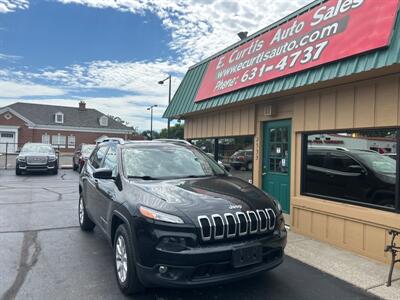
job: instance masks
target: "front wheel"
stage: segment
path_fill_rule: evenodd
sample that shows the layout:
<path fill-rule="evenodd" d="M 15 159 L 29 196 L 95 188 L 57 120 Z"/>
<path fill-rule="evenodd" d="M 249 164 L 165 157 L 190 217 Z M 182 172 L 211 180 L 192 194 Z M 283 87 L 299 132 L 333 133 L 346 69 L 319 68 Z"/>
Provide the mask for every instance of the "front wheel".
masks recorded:
<path fill-rule="evenodd" d="M 17 176 L 21 175 L 22 173 L 18 166 L 17 165 L 16 170 L 15 172 Z"/>
<path fill-rule="evenodd" d="M 141 292 L 144 290 L 144 287 L 138 278 L 135 265 L 134 250 L 134 246 L 128 230 L 125 224 L 121 224 L 117 229 L 115 235 L 114 244 L 115 271 L 116 275 L 118 284 L 120 289 L 125 295 L 129 295 Z"/>
<path fill-rule="evenodd" d="M 80 195 L 79 202 L 78 210 L 79 222 L 82 231 L 91 231 L 94 229 L 95 225 L 95 224 L 89 217 L 87 213 L 86 209 L 82 195 Z"/>

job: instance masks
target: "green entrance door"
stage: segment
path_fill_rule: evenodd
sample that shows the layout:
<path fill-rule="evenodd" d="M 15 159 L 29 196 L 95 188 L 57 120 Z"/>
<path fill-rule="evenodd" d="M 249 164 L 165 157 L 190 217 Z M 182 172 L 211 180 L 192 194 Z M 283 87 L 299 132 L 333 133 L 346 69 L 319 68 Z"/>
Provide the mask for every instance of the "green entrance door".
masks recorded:
<path fill-rule="evenodd" d="M 283 212 L 288 213 L 290 212 L 290 157 L 291 125 L 291 120 L 281 120 L 279 121 L 264 122 L 263 127 L 263 155 L 262 180 L 263 190 L 275 197 L 281 204 Z"/>

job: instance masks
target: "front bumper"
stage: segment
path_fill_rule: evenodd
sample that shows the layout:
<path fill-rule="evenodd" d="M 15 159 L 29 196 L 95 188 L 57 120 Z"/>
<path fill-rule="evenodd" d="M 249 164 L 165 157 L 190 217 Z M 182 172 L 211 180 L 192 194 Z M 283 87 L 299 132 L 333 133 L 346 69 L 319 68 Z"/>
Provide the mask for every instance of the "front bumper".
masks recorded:
<path fill-rule="evenodd" d="M 219 244 L 203 246 L 163 256 L 165 257 L 170 256 L 170 259 L 165 259 L 165 263 L 159 262 L 151 267 L 137 264 L 137 269 L 138 277 L 145 286 L 181 287 L 200 287 L 220 283 L 224 283 L 241 279 L 255 275 L 261 272 L 275 268 L 283 262 L 284 250 L 286 245 L 287 235 L 286 230 L 276 231 L 274 235 L 250 241 L 233 242 L 228 244 Z M 262 262 L 244 267 L 235 268 L 232 263 L 232 253 L 235 248 L 243 246 L 262 246 Z M 160 266 L 168 267 L 165 273 L 159 272 Z M 170 262 L 180 262 L 176 264 Z"/>
<path fill-rule="evenodd" d="M 17 166 L 20 170 L 27 171 L 49 171 L 54 169 L 57 168 L 57 162 L 49 162 L 45 164 L 28 164 L 24 162 L 19 162 L 17 165 Z"/>

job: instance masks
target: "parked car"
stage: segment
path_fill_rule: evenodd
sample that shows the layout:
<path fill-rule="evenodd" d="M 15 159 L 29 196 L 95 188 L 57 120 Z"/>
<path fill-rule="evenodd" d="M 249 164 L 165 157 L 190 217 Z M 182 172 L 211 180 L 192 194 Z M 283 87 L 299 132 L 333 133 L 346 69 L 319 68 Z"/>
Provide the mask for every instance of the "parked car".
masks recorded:
<path fill-rule="evenodd" d="M 247 170 L 252 170 L 253 168 L 253 151 L 254 150 L 251 149 L 247 150 L 239 150 L 234 153 L 230 158 L 230 164 L 234 169 L 239 170 L 243 168 Z"/>
<path fill-rule="evenodd" d="M 282 263 L 287 236 L 280 204 L 270 196 L 247 182 L 231 176 L 213 160 L 195 146 L 176 142 L 159 142 L 155 140 L 117 144 L 113 143 L 103 143 L 98 145 L 85 165 L 80 175 L 79 192 L 79 223 L 82 231 L 91 231 L 96 225 L 104 232 L 114 250 L 114 267 L 119 287 L 124 294 L 133 294 L 151 286 L 180 287 L 195 287 L 237 280 L 274 268 Z"/>
<path fill-rule="evenodd" d="M 352 200 L 381 206 L 394 207 L 396 172 L 396 161 L 371 150 L 360 150 L 325 148 L 320 148 L 308 148 L 307 155 L 306 190 L 316 194 L 335 198 Z"/>
<path fill-rule="evenodd" d="M 220 155 L 219 158 L 217 162 L 217 163 L 227 171 L 229 172 L 231 169 L 230 165 L 228 164 L 223 163 L 222 160 L 223 159 Z M 211 159 L 215 160 L 214 155 L 213 153 L 208 153 L 210 152 L 206 153 Z"/>
<path fill-rule="evenodd" d="M 80 173 L 83 166 L 86 161 L 90 156 L 93 150 L 96 146 L 97 145 L 91 144 L 87 144 L 81 143 L 75 150 L 72 163 L 73 165 L 73 170 L 78 170 L 79 174 Z"/>
<path fill-rule="evenodd" d="M 26 143 L 22 148 L 19 154 L 16 159 L 16 175 L 20 175 L 24 172 L 45 171 L 49 172 L 53 174 L 58 174 L 58 159 L 55 151 L 51 145 L 39 143 Z"/>

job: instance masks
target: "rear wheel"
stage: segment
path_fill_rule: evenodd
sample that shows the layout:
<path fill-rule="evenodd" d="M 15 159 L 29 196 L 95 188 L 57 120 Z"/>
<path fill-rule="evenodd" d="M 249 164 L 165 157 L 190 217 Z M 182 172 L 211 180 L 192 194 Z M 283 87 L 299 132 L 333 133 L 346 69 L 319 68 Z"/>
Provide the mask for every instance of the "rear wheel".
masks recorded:
<path fill-rule="evenodd" d="M 83 197 L 80 194 L 78 209 L 79 222 L 80 226 L 83 231 L 91 231 L 94 229 L 95 225 L 95 224 L 89 217 L 87 213 Z"/>
<path fill-rule="evenodd" d="M 72 161 L 73 165 L 73 170 L 76 171 L 78 169 L 78 165 L 75 164 L 74 160 Z"/>
<path fill-rule="evenodd" d="M 120 290 L 126 295 L 138 293 L 143 291 L 144 287 L 138 278 L 135 265 L 135 254 L 134 245 L 131 238 L 128 230 L 125 224 L 121 224 L 117 229 L 115 234 L 114 243 L 115 272 Z"/>

